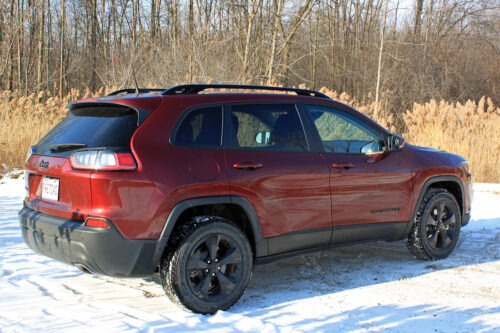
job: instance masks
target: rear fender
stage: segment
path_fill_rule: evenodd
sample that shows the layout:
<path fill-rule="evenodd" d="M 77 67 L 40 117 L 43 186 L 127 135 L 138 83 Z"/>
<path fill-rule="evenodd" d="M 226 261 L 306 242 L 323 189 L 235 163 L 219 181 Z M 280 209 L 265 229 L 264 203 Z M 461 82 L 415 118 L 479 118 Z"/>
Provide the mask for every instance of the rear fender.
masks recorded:
<path fill-rule="evenodd" d="M 222 204 L 234 204 L 242 208 L 247 216 L 251 226 L 254 239 L 249 241 L 255 243 L 255 257 L 262 257 L 268 255 L 268 244 L 267 239 L 263 238 L 260 223 L 254 208 L 248 200 L 242 197 L 236 196 L 215 196 L 211 197 L 204 197 L 185 200 L 179 203 L 172 209 L 160 235 L 154 257 L 154 262 L 158 265 L 166 248 L 172 232 L 182 213 L 191 208 L 199 206 Z"/>

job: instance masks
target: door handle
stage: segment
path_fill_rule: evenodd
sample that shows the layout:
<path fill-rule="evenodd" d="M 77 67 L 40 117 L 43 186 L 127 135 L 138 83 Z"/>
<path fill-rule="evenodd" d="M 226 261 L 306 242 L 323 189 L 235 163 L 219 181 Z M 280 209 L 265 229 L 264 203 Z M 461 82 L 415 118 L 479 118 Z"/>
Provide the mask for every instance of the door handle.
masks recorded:
<path fill-rule="evenodd" d="M 233 167 L 237 169 L 246 169 L 253 170 L 264 167 L 263 166 L 263 164 L 258 162 L 246 161 L 244 162 L 238 162 L 233 164 Z"/>
<path fill-rule="evenodd" d="M 348 169 L 354 167 L 355 165 L 349 162 L 334 162 L 332 165 L 332 167 L 337 168 L 344 168 Z"/>

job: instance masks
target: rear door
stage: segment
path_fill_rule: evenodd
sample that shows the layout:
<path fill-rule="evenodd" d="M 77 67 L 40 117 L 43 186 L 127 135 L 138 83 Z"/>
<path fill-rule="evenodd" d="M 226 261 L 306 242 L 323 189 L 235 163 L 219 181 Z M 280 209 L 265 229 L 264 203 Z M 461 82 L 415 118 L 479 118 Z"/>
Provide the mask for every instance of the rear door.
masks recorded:
<path fill-rule="evenodd" d="M 233 104 L 226 111 L 225 121 L 227 130 L 224 135 L 224 144 L 230 183 L 230 194 L 248 199 L 255 209 L 260 221 L 264 237 L 268 237 L 270 254 L 328 244 L 331 233 L 331 210 L 328 166 L 319 153 L 311 153 L 304 131 L 301 119 L 295 104 Z"/>
<path fill-rule="evenodd" d="M 34 151 L 27 163 L 25 177 L 27 192 L 25 203 L 28 208 L 51 215 L 78 220 L 84 220 L 91 210 L 91 185 L 90 181 L 91 171 L 73 170 L 69 163 L 68 156 L 79 149 L 100 148 L 112 148 L 130 150 L 130 140 L 138 126 L 138 115 L 136 111 L 127 107 L 112 105 L 102 106 L 88 106 L 76 109 L 55 127 L 34 147 Z"/>

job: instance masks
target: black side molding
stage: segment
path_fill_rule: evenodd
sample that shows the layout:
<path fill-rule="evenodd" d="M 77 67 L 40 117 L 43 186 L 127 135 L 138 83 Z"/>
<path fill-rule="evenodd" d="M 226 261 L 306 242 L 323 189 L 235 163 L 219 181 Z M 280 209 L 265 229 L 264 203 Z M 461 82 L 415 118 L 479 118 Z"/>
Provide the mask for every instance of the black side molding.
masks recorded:
<path fill-rule="evenodd" d="M 268 238 L 269 248 L 269 257 L 263 258 L 258 258 L 258 263 L 265 263 L 278 259 L 308 252 L 312 250 L 333 247 L 337 247 L 375 241 L 396 241 L 404 238 L 404 232 L 410 222 L 387 222 L 383 223 L 374 223 L 340 226 L 334 226 L 331 228 L 324 228 L 303 230 Z"/>
<path fill-rule="evenodd" d="M 332 236 L 332 227 L 322 228 L 298 231 L 268 238 L 269 250 L 269 255 L 275 255 L 287 252 L 302 250 L 311 248 L 327 246 Z"/>
<path fill-rule="evenodd" d="M 306 230 L 269 238 L 270 255 L 265 257 L 256 258 L 256 265 L 269 263 L 281 259 L 326 249 L 355 245 L 377 241 L 396 241 L 404 238 L 402 233 L 406 227 L 411 222 L 389 222 L 387 223 L 379 223 L 355 225 L 333 227 L 332 229 L 327 228 L 321 229 Z M 331 238 L 330 242 L 318 241 L 331 234 Z M 318 242 L 312 243 L 310 237 L 315 237 Z M 279 252 L 274 250 L 280 245 Z M 295 235 L 295 239 L 290 237 Z M 299 236 L 303 236 L 302 240 Z"/>

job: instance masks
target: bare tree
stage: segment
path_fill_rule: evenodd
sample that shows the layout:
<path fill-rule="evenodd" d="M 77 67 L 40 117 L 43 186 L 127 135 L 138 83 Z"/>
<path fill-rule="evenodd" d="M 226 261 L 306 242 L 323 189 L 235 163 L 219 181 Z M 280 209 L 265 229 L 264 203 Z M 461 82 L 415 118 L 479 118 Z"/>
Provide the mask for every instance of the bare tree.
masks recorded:
<path fill-rule="evenodd" d="M 61 0 L 61 14 L 60 37 L 60 42 L 59 65 L 59 96 L 62 97 L 64 89 L 63 83 L 64 77 L 64 45 L 65 33 L 64 35 L 65 27 L 65 18 L 66 14 L 65 5 L 65 0 Z"/>
<path fill-rule="evenodd" d="M 385 7 L 382 25 L 380 36 L 380 45 L 379 49 L 378 66 L 377 73 L 376 92 L 375 103 L 374 116 L 377 117 L 378 115 L 379 93 L 380 91 L 380 83 L 382 64 L 382 58 L 384 45 L 385 33 L 386 20 L 388 9 L 388 4 L 389 0 L 385 0 Z"/>
<path fill-rule="evenodd" d="M 495 102 L 500 102 L 500 25 L 498 21 L 500 6 L 497 2 L 489 0 L 413 0 L 410 20 L 401 19 L 401 7 L 405 2 L 394 0 L 388 5 L 386 0 L 153 0 L 146 2 L 135 0 L 87 0 L 83 1 L 21 0 L 0 0 L 0 86 L 26 95 L 44 88 L 61 97 L 70 88 L 95 90 L 105 85 L 121 85 L 126 79 L 131 61 L 135 64 L 138 82 L 142 85 L 165 86 L 185 82 L 248 82 L 296 86 L 304 83 L 311 88 L 326 87 L 351 94 L 360 102 L 382 102 L 392 113 L 411 107 L 411 103 L 427 100 L 434 97 L 455 100 L 478 99 L 483 95 L 491 95 Z"/>

